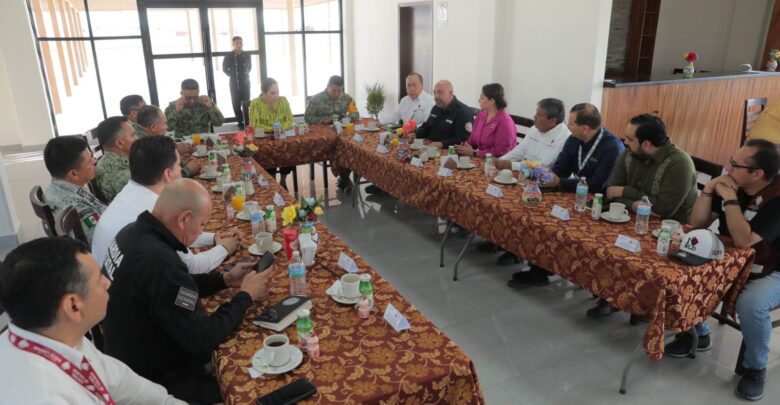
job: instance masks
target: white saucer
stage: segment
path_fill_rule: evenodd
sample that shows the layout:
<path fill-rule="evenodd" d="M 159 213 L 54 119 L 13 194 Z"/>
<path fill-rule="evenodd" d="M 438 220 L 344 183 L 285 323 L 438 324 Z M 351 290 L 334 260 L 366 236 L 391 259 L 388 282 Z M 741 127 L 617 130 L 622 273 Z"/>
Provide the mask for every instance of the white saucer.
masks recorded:
<path fill-rule="evenodd" d="M 259 256 L 261 255 L 258 251 L 256 246 L 253 242 L 253 244 L 249 246 L 248 250 L 251 255 Z M 276 253 L 280 251 L 282 248 L 282 244 L 278 242 L 274 241 L 273 246 L 272 253 Z"/>
<path fill-rule="evenodd" d="M 212 180 L 217 178 L 220 177 L 220 174 L 216 174 L 209 176 L 204 173 L 200 175 L 200 178 L 206 180 Z"/>
<path fill-rule="evenodd" d="M 220 193 L 222 192 L 222 188 L 218 185 L 215 185 L 211 187 L 211 191 L 215 193 Z"/>
<path fill-rule="evenodd" d="M 381 130 L 381 128 L 370 129 L 366 127 L 364 130 L 368 132 L 376 132 Z"/>
<path fill-rule="evenodd" d="M 238 212 L 236 216 L 237 219 L 248 221 L 252 219 L 248 216 L 248 214 L 247 216 L 243 210 L 239 212 Z"/>
<path fill-rule="evenodd" d="M 610 222 L 617 223 L 622 223 L 629 222 L 631 219 L 630 215 L 626 215 L 625 217 L 616 219 L 611 217 L 611 216 L 608 211 L 606 212 L 601 214 L 601 218 L 602 218 Z"/>
<path fill-rule="evenodd" d="M 501 181 L 499 177 L 497 176 L 498 177 L 494 177 L 493 180 L 494 181 L 499 184 L 509 185 L 513 185 L 518 183 L 518 179 L 513 177 L 511 182 L 505 182 Z"/>
<path fill-rule="evenodd" d="M 297 346 L 290 344 L 290 358 L 287 363 L 280 366 L 272 366 L 268 365 L 262 356 L 263 348 L 254 354 L 251 361 L 253 368 L 267 375 L 276 375 L 285 373 L 293 370 L 301 364 L 303 360 L 303 353 Z"/>
<path fill-rule="evenodd" d="M 197 152 L 193 152 L 192 155 L 194 157 L 204 157 L 208 156 L 208 152 L 204 153 L 205 154 L 200 154 Z"/>
<path fill-rule="evenodd" d="M 336 280 L 331 287 L 326 290 L 326 294 L 330 296 L 336 302 L 341 304 L 350 305 L 357 304 L 360 297 L 350 298 L 344 297 L 340 295 L 341 289 L 341 284 L 340 280 Z"/>
<path fill-rule="evenodd" d="M 467 170 L 474 169 L 476 166 L 476 164 L 472 162 L 471 161 L 468 165 L 462 166 L 459 164 L 457 167 L 457 169 L 463 170 Z"/>

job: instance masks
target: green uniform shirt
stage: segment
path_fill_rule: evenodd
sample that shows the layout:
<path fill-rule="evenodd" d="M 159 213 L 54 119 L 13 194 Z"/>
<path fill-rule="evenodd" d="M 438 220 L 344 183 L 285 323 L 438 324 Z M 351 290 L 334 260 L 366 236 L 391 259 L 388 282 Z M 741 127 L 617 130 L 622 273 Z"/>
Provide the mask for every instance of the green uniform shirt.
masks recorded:
<path fill-rule="evenodd" d="M 693 206 L 697 197 L 696 172 L 692 160 L 688 154 L 675 146 L 670 141 L 661 147 L 655 156 L 645 161 L 638 159 L 632 155 L 627 147 L 624 152 L 617 160 L 607 186 L 624 186 L 623 197 L 615 200 L 629 207 L 636 201 L 641 200 L 643 196 L 647 196 L 652 204 L 652 212 L 665 219 L 672 219 L 684 223 L 688 223 Z"/>
<path fill-rule="evenodd" d="M 148 135 L 145 131 L 143 131 L 142 127 L 135 122 L 129 119 L 128 120 L 128 121 L 131 126 L 134 130 L 139 138 L 141 137 L 141 133 L 142 131 L 145 135 L 143 136 Z"/>
<path fill-rule="evenodd" d="M 192 107 L 184 106 L 181 111 L 176 112 L 176 102 L 172 101 L 164 111 L 168 121 L 168 127 L 174 131 L 177 138 L 196 133 L 205 133 L 212 132 L 212 126 L 216 127 L 224 124 L 224 118 L 222 114 L 214 103 L 210 108 L 199 102 Z"/>
<path fill-rule="evenodd" d="M 106 151 L 102 157 L 98 160 L 96 168 L 96 182 L 107 202 L 110 203 L 114 198 L 128 182 L 130 178 L 129 162 L 128 158 L 119 155 L 110 151 Z"/>
<path fill-rule="evenodd" d="M 107 207 L 87 190 L 74 184 L 58 179 L 52 179 L 51 183 L 44 193 L 45 202 L 52 208 L 55 218 L 59 217 L 64 210 L 70 206 L 74 206 L 78 213 L 81 220 L 82 228 L 89 244 L 91 244 L 94 229 L 100 217 Z"/>
<path fill-rule="evenodd" d="M 151 135 L 144 129 L 140 126 L 136 125 L 134 126 L 136 134 L 139 140 L 140 139 Z"/>
<path fill-rule="evenodd" d="M 306 123 L 313 124 L 321 124 L 332 119 L 333 115 L 337 115 L 341 118 L 347 116 L 354 120 L 359 119 L 359 113 L 347 114 L 349 105 L 353 101 L 352 97 L 345 93 L 341 94 L 338 99 L 332 100 L 325 90 L 311 97 L 306 109 L 304 117 Z"/>

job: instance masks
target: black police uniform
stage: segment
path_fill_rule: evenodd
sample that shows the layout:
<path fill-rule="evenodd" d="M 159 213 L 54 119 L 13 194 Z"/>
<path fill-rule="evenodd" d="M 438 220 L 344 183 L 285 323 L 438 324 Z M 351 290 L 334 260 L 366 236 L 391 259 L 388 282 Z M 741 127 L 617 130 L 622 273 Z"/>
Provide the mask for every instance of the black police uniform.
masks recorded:
<path fill-rule="evenodd" d="M 112 282 L 107 312 L 103 325 L 105 336 L 105 352 L 125 363 L 138 374 L 167 388 L 172 395 L 183 400 L 208 403 L 221 402 L 219 388 L 214 376 L 204 372 L 204 367 L 209 361 L 211 353 L 238 327 L 252 302 L 251 296 L 245 292 L 240 292 L 209 316 L 200 304 L 198 298 L 211 295 L 227 287 L 221 273 L 217 272 L 207 274 L 191 275 L 177 253 L 188 249 L 161 223 L 146 210 L 133 222 L 121 230 L 110 248 L 102 270 Z"/>
<path fill-rule="evenodd" d="M 250 100 L 250 86 L 249 73 L 251 70 L 251 56 L 244 52 L 238 55 L 233 52 L 224 57 L 222 67 L 224 73 L 230 77 L 230 87 L 232 106 L 239 125 L 246 124 L 245 117 L 248 121 L 248 105 L 243 107 L 244 101 Z"/>
<path fill-rule="evenodd" d="M 437 106 L 433 107 L 427 120 L 415 132 L 415 137 L 428 139 L 435 142 L 442 142 L 445 148 L 465 142 L 470 137 L 471 125 L 466 126 L 474 121 L 474 110 L 454 97 L 452 101 L 445 111 Z"/>

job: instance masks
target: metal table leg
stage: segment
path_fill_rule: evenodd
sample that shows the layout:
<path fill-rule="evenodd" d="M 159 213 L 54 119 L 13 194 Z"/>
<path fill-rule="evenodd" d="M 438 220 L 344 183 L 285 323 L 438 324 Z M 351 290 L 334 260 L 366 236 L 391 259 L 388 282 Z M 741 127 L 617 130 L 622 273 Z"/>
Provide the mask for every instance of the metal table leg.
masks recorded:
<path fill-rule="evenodd" d="M 444 247 L 446 243 L 448 237 L 454 224 L 453 222 L 448 220 L 447 223 L 442 240 L 440 244 L 440 267 L 444 267 Z"/>
<path fill-rule="evenodd" d="M 695 329 L 695 327 L 691 327 L 688 332 L 692 335 L 693 339 L 691 350 L 689 354 L 690 359 L 695 359 L 696 357 L 697 350 L 699 337 Z"/>
<path fill-rule="evenodd" d="M 360 184 L 361 176 L 356 173 L 354 173 L 354 179 L 353 183 L 354 185 L 352 191 L 352 207 L 355 208 L 356 206 L 357 199 L 358 195 L 360 192 Z"/>
<path fill-rule="evenodd" d="M 457 258 L 454 265 L 453 277 L 453 281 L 457 281 L 458 267 L 460 262 L 466 251 L 472 243 L 475 238 L 476 234 L 472 232 L 470 235 L 468 240 L 462 249 Z"/>
<path fill-rule="evenodd" d="M 642 350 L 643 346 L 643 338 L 641 337 L 635 348 L 628 362 L 623 370 L 619 392 L 624 395 L 626 394 L 627 379 L 629 372 L 639 354 Z"/>

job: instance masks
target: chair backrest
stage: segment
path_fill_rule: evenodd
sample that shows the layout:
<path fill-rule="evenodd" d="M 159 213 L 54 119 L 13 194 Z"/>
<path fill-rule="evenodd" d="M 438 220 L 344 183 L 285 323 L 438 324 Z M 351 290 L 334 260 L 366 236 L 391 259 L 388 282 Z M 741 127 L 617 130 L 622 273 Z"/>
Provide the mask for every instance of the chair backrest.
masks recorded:
<path fill-rule="evenodd" d="M 107 205 L 109 203 L 103 194 L 99 187 L 95 178 L 94 178 L 87 183 L 88 187 L 91 193 L 102 202 Z"/>
<path fill-rule="evenodd" d="M 534 120 L 529 118 L 524 117 L 510 114 L 510 116 L 517 127 L 522 127 L 526 129 L 517 129 L 517 137 L 522 139 L 530 128 L 534 125 Z"/>
<path fill-rule="evenodd" d="M 34 212 L 41 221 L 45 232 L 47 236 L 52 237 L 59 236 L 56 232 L 54 216 L 51 207 L 45 203 L 42 188 L 36 185 L 30 190 L 29 198 Z"/>
<path fill-rule="evenodd" d="M 747 138 L 748 133 L 760 115 L 766 107 L 768 102 L 767 98 L 746 99 L 743 112 L 743 124 L 740 145 L 744 144 Z"/>
<path fill-rule="evenodd" d="M 711 162 L 691 155 L 697 175 L 697 188 L 701 191 L 710 179 L 720 176 L 723 172 L 723 166 L 719 164 Z"/>
<path fill-rule="evenodd" d="M 88 242 L 86 236 L 81 225 L 81 220 L 75 207 L 69 205 L 56 220 L 56 228 L 59 235 L 72 237 L 87 244 Z"/>

